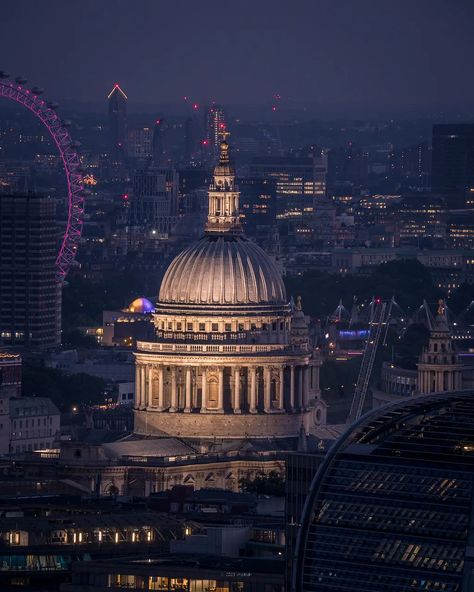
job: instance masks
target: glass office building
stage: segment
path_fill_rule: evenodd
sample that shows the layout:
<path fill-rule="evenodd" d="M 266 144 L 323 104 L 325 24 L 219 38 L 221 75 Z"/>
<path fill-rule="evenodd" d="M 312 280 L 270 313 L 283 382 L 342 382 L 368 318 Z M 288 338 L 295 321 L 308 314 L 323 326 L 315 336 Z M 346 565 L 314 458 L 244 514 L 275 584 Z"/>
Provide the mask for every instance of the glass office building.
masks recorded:
<path fill-rule="evenodd" d="M 292 585 L 294 591 L 341 592 L 402 592 L 425 591 L 466 592 L 474 590 L 474 392 L 462 391 L 423 396 L 375 410 L 351 426 L 332 447 L 314 478 L 305 507 L 294 559 Z"/>

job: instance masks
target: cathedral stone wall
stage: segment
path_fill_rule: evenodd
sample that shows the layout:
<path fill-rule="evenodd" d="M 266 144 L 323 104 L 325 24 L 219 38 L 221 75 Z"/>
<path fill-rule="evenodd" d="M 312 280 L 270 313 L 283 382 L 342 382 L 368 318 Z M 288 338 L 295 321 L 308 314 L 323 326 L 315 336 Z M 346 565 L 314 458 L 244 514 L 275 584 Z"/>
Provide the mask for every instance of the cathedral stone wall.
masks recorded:
<path fill-rule="evenodd" d="M 314 424 L 314 409 L 305 412 L 292 414 L 274 413 L 264 414 L 260 413 L 255 415 L 247 414 L 238 415 L 232 414 L 202 414 L 196 413 L 185 415 L 178 413 L 163 413 L 135 410 L 135 419 L 134 432 L 143 435 L 154 434 L 171 435 L 175 437 L 198 438 L 206 438 L 213 437 L 238 439 L 246 437 L 296 437 L 303 423 L 305 431 L 309 431 Z"/>
<path fill-rule="evenodd" d="M 261 473 L 268 474 L 272 471 L 284 476 L 285 470 L 285 463 L 282 459 L 272 458 L 267 460 L 250 459 L 240 460 L 223 459 L 217 462 L 207 462 L 183 464 L 171 464 L 167 466 L 143 466 L 120 464 L 114 466 L 74 463 L 58 467 L 58 478 L 74 483 L 84 492 L 88 491 L 93 494 L 100 490 L 100 495 L 132 495 L 145 497 L 155 492 L 167 491 L 176 485 L 186 485 L 193 486 L 195 490 L 206 488 L 223 489 L 236 492 L 240 491 L 240 480 L 244 478 L 252 480 Z"/>

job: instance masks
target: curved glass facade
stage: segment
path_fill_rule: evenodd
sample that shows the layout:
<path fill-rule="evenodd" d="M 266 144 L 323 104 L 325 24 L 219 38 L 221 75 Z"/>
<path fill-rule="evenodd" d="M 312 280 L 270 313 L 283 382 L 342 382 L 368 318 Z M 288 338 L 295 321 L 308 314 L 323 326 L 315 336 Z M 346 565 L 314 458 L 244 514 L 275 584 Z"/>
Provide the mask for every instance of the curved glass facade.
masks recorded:
<path fill-rule="evenodd" d="M 474 590 L 473 568 L 474 564 L 474 392 L 458 392 L 413 398 L 408 402 L 394 404 L 370 413 L 348 429 L 328 453 L 313 482 L 305 508 L 293 568 L 293 590 L 308 592 L 398 592 L 431 591 L 460 592 Z"/>

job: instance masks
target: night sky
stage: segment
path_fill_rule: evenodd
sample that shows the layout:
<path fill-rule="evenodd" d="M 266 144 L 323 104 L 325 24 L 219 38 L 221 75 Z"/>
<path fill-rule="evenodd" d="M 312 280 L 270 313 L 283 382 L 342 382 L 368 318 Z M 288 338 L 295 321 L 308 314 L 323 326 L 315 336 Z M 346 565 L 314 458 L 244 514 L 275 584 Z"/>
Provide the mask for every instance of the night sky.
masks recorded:
<path fill-rule="evenodd" d="M 468 110 L 474 103 L 474 2 L 470 0 L 267 0 L 110 0 L 2 0 L 0 4 L 0 67 L 46 88 L 48 96 L 98 103 L 104 99 L 114 82 L 121 82 L 132 102 L 146 104 L 179 103 L 185 94 L 200 102 L 212 100 L 223 103 L 248 104 L 272 102 L 272 94 L 281 93 L 281 106 L 304 102 L 326 113 L 354 115 L 388 113 Z"/>

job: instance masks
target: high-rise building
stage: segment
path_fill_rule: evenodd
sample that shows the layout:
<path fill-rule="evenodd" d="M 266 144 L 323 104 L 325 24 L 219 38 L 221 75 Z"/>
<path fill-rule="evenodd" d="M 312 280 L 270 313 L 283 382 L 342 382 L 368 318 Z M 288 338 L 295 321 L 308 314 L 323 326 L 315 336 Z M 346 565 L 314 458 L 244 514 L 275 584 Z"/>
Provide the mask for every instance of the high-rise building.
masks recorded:
<path fill-rule="evenodd" d="M 239 180 L 241 212 L 241 220 L 245 231 L 247 235 L 257 238 L 258 242 L 265 241 L 268 246 L 269 235 L 276 223 L 276 184 L 274 180 L 259 178 L 251 178 L 247 177 Z"/>
<path fill-rule="evenodd" d="M 377 409 L 352 425 L 332 446 L 326 455 L 312 483 L 303 514 L 293 566 L 293 592 L 406 592 L 436 590 L 467 592 L 474 589 L 474 523 L 471 516 L 474 503 L 474 428 L 474 391 L 443 392 L 412 398 Z"/>
<path fill-rule="evenodd" d="M 330 150 L 328 153 L 328 184 L 333 188 L 345 184 L 358 185 L 366 183 L 368 179 L 368 155 L 366 151 L 351 143 L 346 147 L 342 147 Z"/>
<path fill-rule="evenodd" d="M 118 163 L 122 163 L 126 160 L 127 148 L 127 96 L 118 84 L 115 84 L 108 96 L 108 109 L 111 155 L 113 162 Z"/>
<path fill-rule="evenodd" d="M 227 124 L 225 112 L 222 106 L 217 105 L 213 105 L 206 110 L 205 115 L 205 126 L 206 134 L 205 141 L 207 142 L 207 146 L 210 152 L 214 157 L 218 157 L 220 140 L 219 139 L 219 134 L 227 129 Z"/>
<path fill-rule="evenodd" d="M 426 143 L 421 143 L 398 149 L 392 150 L 388 156 L 389 168 L 389 176 L 396 180 L 401 179 L 406 179 L 420 187 L 424 187 L 430 179 L 432 161 L 431 154 L 431 146 Z"/>
<path fill-rule="evenodd" d="M 199 127 L 197 118 L 195 116 L 186 118 L 184 126 L 184 156 L 186 163 L 193 159 L 198 152 L 199 142 Z"/>
<path fill-rule="evenodd" d="M 274 181 L 276 185 L 276 208 L 279 225 L 283 235 L 288 234 L 287 244 L 297 243 L 311 243 L 315 236 L 315 230 L 323 212 L 327 215 L 328 209 L 325 198 L 326 192 L 327 158 L 323 153 L 313 154 L 306 157 L 260 157 L 253 159 L 250 165 L 250 176 Z M 330 233 L 333 238 L 334 223 Z M 323 240 L 325 245 L 329 240 Z"/>
<path fill-rule="evenodd" d="M 432 171 L 432 188 L 434 192 L 442 194 L 447 200 L 448 204 L 452 207 L 463 207 L 466 203 L 470 194 L 470 190 L 474 188 L 474 124 L 441 124 L 433 126 Z"/>
<path fill-rule="evenodd" d="M 153 161 L 154 167 L 163 167 L 169 165 L 170 156 L 166 140 L 168 135 L 169 129 L 168 122 L 163 118 L 157 118 L 153 130 L 152 147 Z"/>
<path fill-rule="evenodd" d="M 178 192 L 179 184 L 178 173 L 172 169 L 150 167 L 136 172 L 132 176 L 133 188 L 130 211 L 130 223 L 131 231 L 143 235 L 151 234 L 157 238 L 168 235 L 178 219 Z"/>
<path fill-rule="evenodd" d="M 55 263 L 58 246 L 58 234 L 56 224 L 55 203 L 51 198 L 37 195 L 0 195 L 0 337 L 4 344 L 23 346 L 35 349 L 57 345 L 60 341 L 61 305 L 61 296 L 60 287 L 56 279 L 56 268 Z"/>
<path fill-rule="evenodd" d="M 304 157 L 258 157 L 252 160 L 250 167 L 250 176 L 274 180 L 276 184 L 277 200 L 277 209 L 279 214 L 290 215 L 307 213 L 312 214 L 314 202 L 326 195 L 326 185 L 327 161 L 324 155 Z"/>
<path fill-rule="evenodd" d="M 150 127 L 145 126 L 132 129 L 128 132 L 127 154 L 130 158 L 138 160 L 145 160 L 152 157 L 153 133 Z"/>

